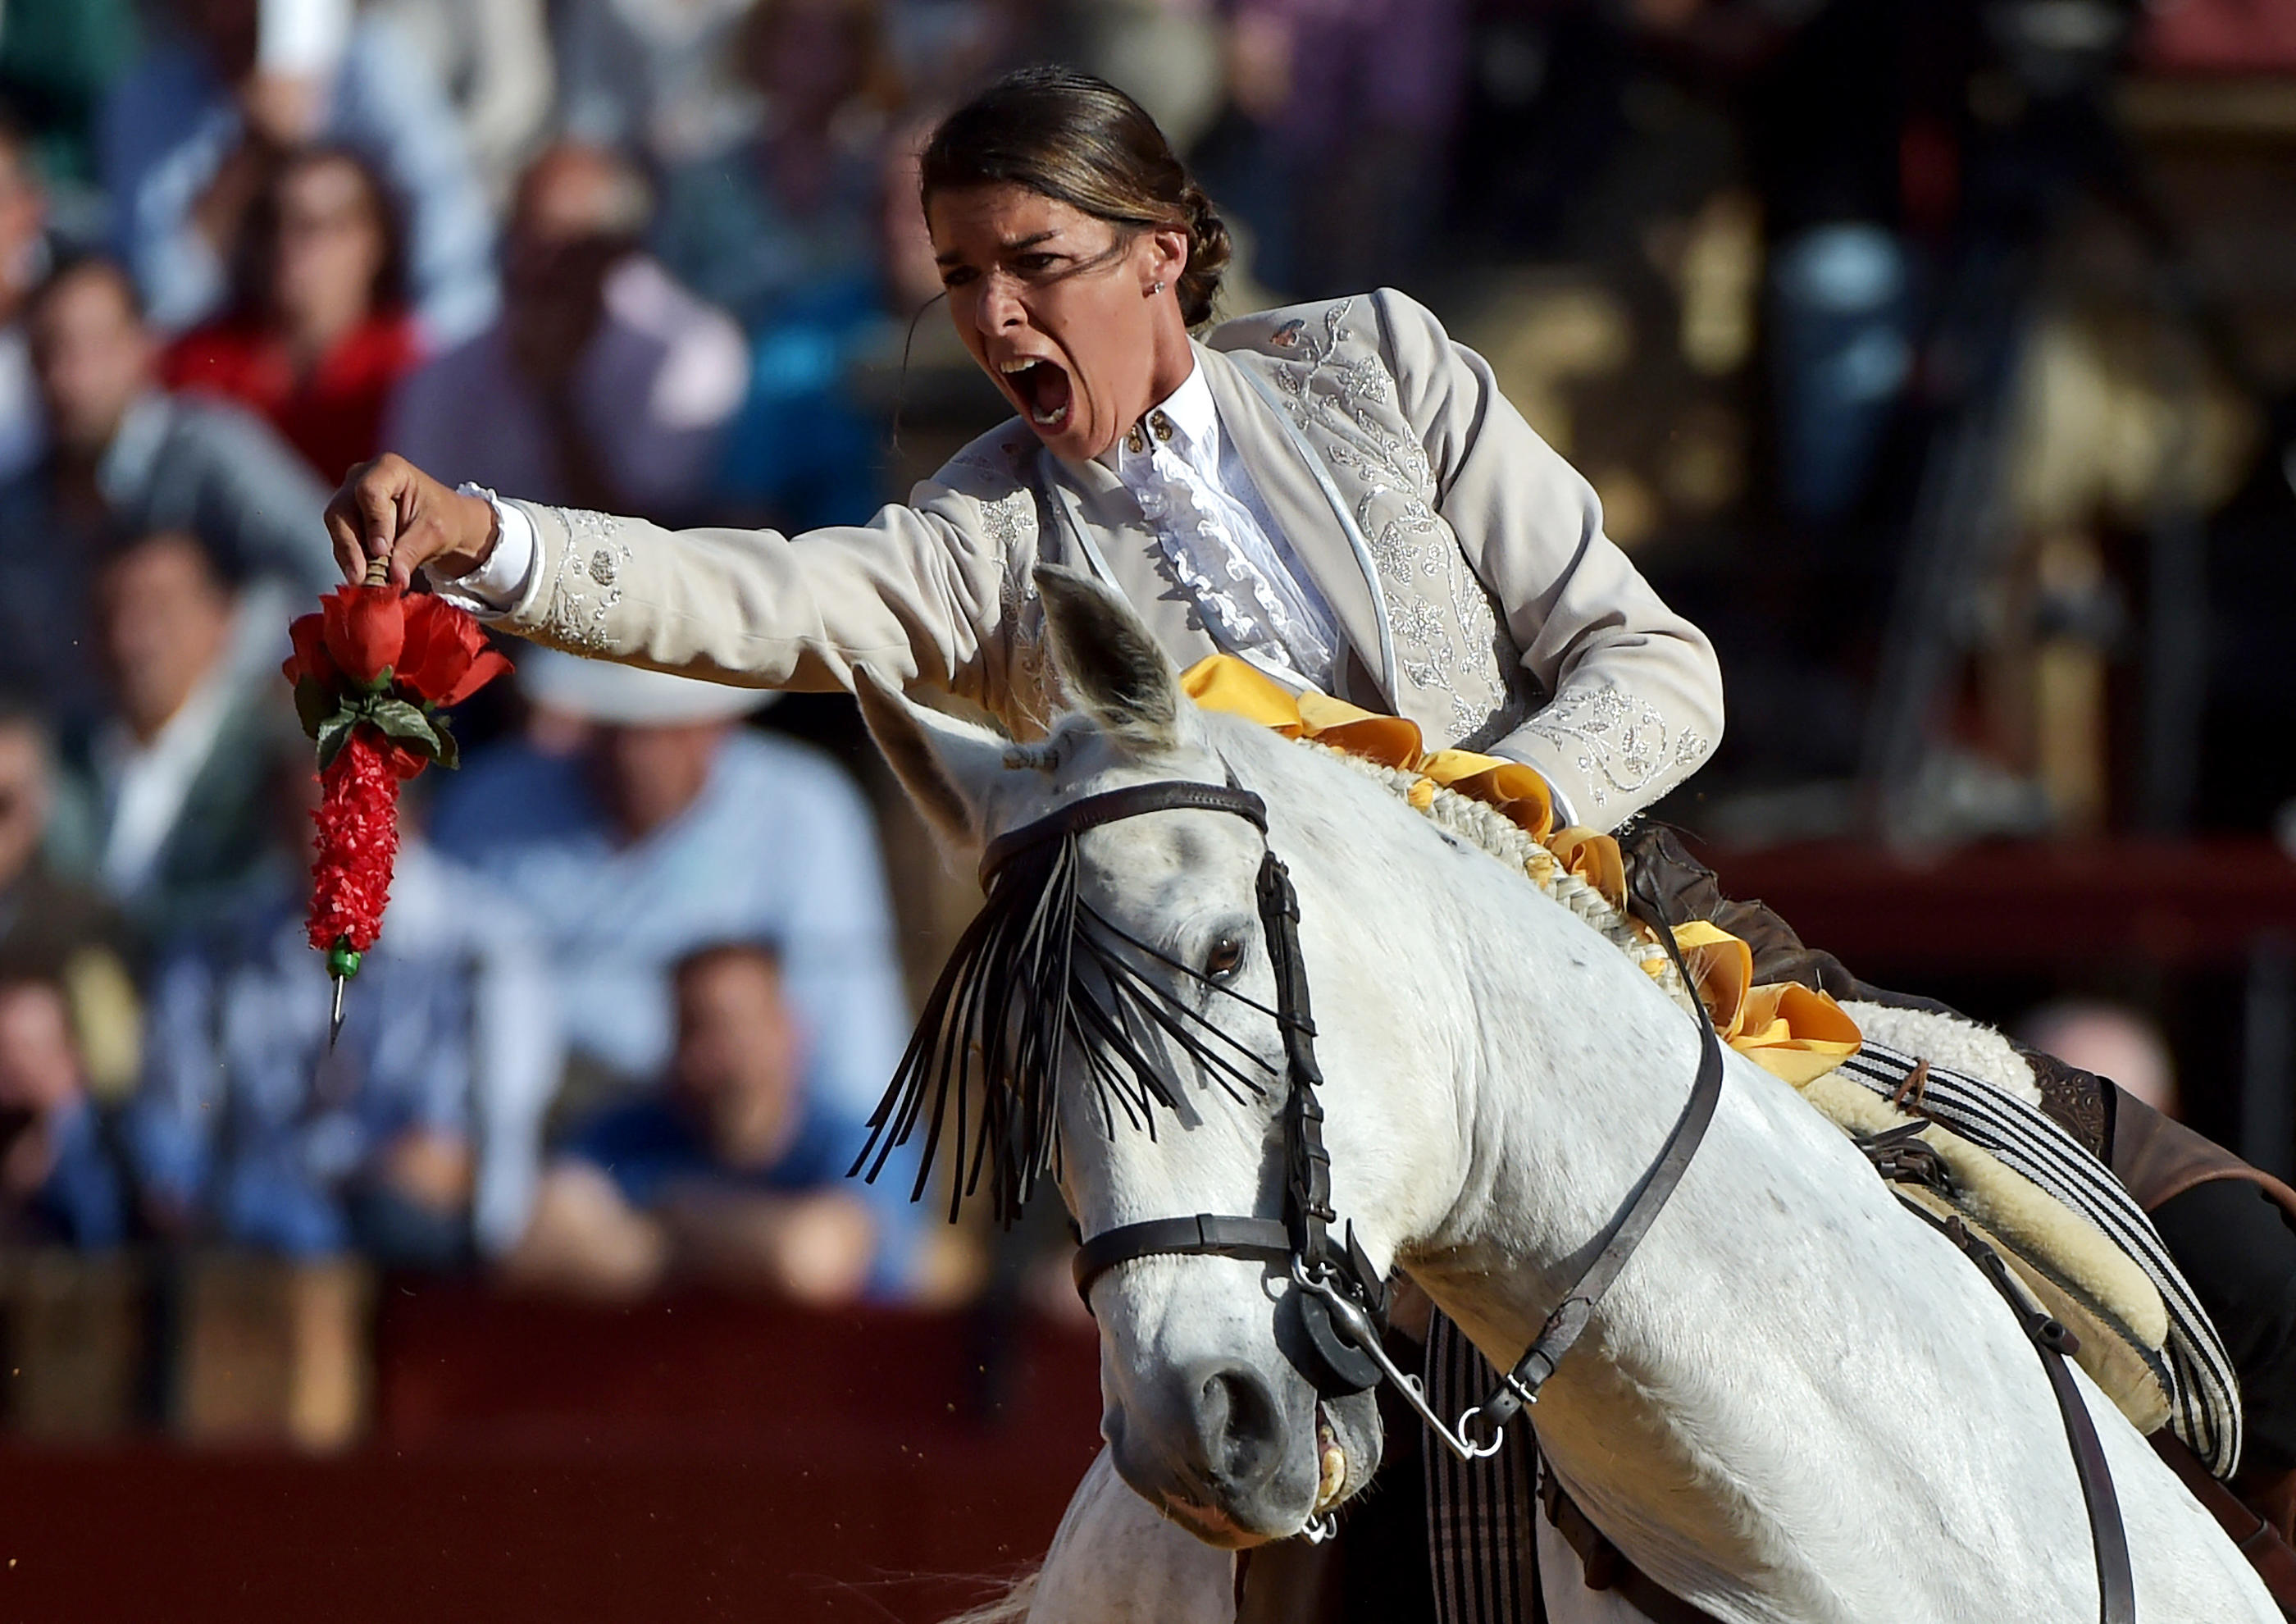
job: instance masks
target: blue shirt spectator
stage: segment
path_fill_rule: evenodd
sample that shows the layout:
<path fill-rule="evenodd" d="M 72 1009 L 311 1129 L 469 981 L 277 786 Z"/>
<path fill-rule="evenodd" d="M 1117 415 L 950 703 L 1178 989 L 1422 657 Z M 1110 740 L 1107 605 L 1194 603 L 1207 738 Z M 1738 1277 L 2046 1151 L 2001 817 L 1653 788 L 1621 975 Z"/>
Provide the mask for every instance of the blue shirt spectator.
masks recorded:
<path fill-rule="evenodd" d="M 510 894 L 538 924 L 552 958 L 571 1051 L 627 1085 L 651 1083 L 668 1064 L 672 1035 L 671 967 L 700 945 L 724 939 L 771 939 L 782 947 L 789 995 L 815 1046 L 816 1098 L 848 1116 L 873 1110 L 905 1044 L 908 1021 L 892 950 L 888 901 L 873 820 L 864 799 L 840 769 L 808 746 L 734 727 L 730 718 L 769 696 L 538 650 L 521 652 L 520 682 L 550 728 L 571 731 L 578 742 L 553 750 L 525 741 L 480 752 L 440 786 L 430 824 L 435 841 Z"/>
<path fill-rule="evenodd" d="M 127 1238 L 127 1204 L 121 1169 L 106 1141 L 98 1109 L 83 1095 L 59 1111 L 48 1128 L 53 1160 L 46 1176 L 19 1213 L 13 1239 L 55 1242 L 79 1250 L 100 1250 L 122 1244 Z"/>
<path fill-rule="evenodd" d="M 182 942 L 161 960 L 152 985 L 144 1080 L 126 1112 L 125 1136 L 155 1223 L 304 1258 L 363 1248 L 397 1262 L 441 1266 L 459 1260 L 471 1237 L 473 1173 L 480 1136 L 531 1143 L 556 1056 L 545 983 L 526 954 L 516 921 L 474 881 L 413 842 L 403 848 L 383 935 L 348 991 L 340 1042 L 329 1046 L 332 985 L 306 937 L 300 879 L 285 876 L 265 897 Z M 488 1211 L 487 1168 L 476 1169 L 479 1240 L 523 1228 L 532 1175 L 507 1196 L 517 1207 L 506 1216 Z"/>
<path fill-rule="evenodd" d="M 48 450 L 30 469 L 0 485 L 0 680 L 39 698 L 65 734 L 83 733 L 102 710 L 89 610 L 94 567 L 106 544 L 121 537 L 180 530 L 197 537 L 229 576 L 283 581 L 299 597 L 340 583 L 321 520 L 327 493 L 298 455 L 262 421 L 231 405 L 174 398 L 156 387 L 154 342 L 137 310 L 133 288 L 118 265 L 95 258 L 66 265 L 37 291 L 27 315 L 32 363 L 48 428 Z"/>
<path fill-rule="evenodd" d="M 370 15 L 353 23 L 331 66 L 315 67 L 300 81 L 258 68 L 251 4 L 245 26 L 209 26 L 206 8 L 188 8 L 203 29 L 156 46 L 112 87 L 103 110 L 100 139 L 103 178 L 117 209 L 117 240 L 148 300 L 153 321 L 173 332 L 215 313 L 226 297 L 234 211 L 243 213 L 266 153 L 318 141 L 352 148 L 376 165 L 406 211 L 408 268 L 414 300 L 434 343 L 444 346 L 474 334 L 491 316 L 496 297 L 489 262 L 492 233 L 486 192 L 464 146 L 459 120 L 421 52 L 386 18 Z"/>
<path fill-rule="evenodd" d="M 120 1173 L 95 1105 L 91 1102 L 66 988 L 58 980 L 12 974 L 0 985 L 0 1228 L 10 1239 L 94 1249 L 116 1245 L 125 1240 L 127 1212 Z"/>
<path fill-rule="evenodd" d="M 896 1298 L 914 1282 L 919 1219 L 898 1177 L 871 1186 L 844 1177 L 866 1136 L 863 1120 L 822 1097 L 811 1078 L 823 1046 L 808 1042 L 785 1000 L 777 951 L 759 942 L 707 945 L 681 960 L 673 974 L 677 1016 L 676 1052 L 660 1087 L 645 1097 L 609 1109 L 576 1134 L 545 1174 L 532 1227 L 508 1260 L 513 1278 L 604 1296 L 633 1296 L 676 1277 L 769 1292 L 816 1306 L 837 1303 L 861 1292 Z"/>
<path fill-rule="evenodd" d="M 719 502 L 739 516 L 792 533 L 825 526 L 864 523 L 883 501 L 882 424 L 852 397 L 848 381 L 856 359 L 879 338 L 887 324 L 873 275 L 832 284 L 791 300 L 755 335 L 749 393 L 726 434 L 718 481 Z"/>

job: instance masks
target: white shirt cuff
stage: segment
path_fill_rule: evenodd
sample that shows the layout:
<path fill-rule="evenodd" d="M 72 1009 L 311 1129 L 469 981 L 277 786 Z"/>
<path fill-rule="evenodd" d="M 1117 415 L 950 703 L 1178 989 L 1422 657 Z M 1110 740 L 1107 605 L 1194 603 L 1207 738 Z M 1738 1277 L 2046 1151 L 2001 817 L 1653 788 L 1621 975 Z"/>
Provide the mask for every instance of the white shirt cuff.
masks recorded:
<path fill-rule="evenodd" d="M 538 542 L 530 519 L 522 510 L 500 499 L 493 490 L 468 482 L 458 488 L 457 495 L 482 496 L 495 509 L 498 538 L 486 562 L 464 576 L 449 580 L 429 577 L 434 593 L 484 619 L 498 618 L 512 611 L 525 598 L 538 561 Z"/>

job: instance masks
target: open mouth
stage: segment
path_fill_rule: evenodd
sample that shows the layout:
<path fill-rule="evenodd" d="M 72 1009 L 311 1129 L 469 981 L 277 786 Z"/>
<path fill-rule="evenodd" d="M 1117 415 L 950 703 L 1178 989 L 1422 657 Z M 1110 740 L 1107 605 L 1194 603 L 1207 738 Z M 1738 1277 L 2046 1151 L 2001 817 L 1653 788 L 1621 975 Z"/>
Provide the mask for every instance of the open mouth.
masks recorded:
<path fill-rule="evenodd" d="M 1072 395 L 1071 383 L 1065 371 L 1054 362 L 1034 359 L 1023 359 L 1000 365 L 998 370 L 1032 423 L 1044 430 L 1058 430 L 1069 421 Z"/>

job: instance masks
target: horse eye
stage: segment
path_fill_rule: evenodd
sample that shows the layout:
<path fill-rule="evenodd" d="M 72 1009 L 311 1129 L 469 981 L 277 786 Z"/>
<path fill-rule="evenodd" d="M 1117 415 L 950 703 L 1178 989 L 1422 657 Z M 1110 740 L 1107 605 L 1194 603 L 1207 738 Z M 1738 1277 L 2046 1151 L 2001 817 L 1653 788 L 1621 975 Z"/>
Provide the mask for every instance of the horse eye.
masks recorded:
<path fill-rule="evenodd" d="M 1212 946 L 1206 963 L 1206 973 L 1209 978 L 1217 980 L 1224 980 L 1232 977 L 1242 964 L 1244 952 L 1242 941 L 1234 935 L 1220 937 Z"/>

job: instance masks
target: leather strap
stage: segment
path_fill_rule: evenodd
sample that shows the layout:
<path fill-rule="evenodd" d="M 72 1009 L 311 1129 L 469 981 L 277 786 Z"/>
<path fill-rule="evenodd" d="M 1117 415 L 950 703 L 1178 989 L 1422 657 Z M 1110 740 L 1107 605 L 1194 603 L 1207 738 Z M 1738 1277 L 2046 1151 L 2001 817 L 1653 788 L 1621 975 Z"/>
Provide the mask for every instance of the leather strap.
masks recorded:
<path fill-rule="evenodd" d="M 980 878 L 985 886 L 1013 857 L 1029 849 L 1103 824 L 1147 813 L 1172 810 L 1213 810 L 1241 816 L 1265 833 L 1268 830 L 1265 804 L 1258 795 L 1237 787 L 1188 781 L 1158 781 L 1103 792 L 1074 801 L 1037 820 L 1008 832 L 989 843 L 980 864 Z"/>
<path fill-rule="evenodd" d="M 2136 1624 L 2134 1580 L 2128 1539 L 2108 1463 L 2093 1419 L 2070 1372 L 2069 1356 L 2078 1350 L 2079 1343 L 2070 1330 L 2029 1303 L 1999 1253 L 1956 1218 L 1941 1218 L 1910 1201 L 1904 1204 L 1943 1233 L 1972 1259 L 2016 1314 L 2020 1325 L 2039 1354 L 2064 1423 L 2087 1513 L 2099 1583 L 2101 1624 Z"/>
<path fill-rule="evenodd" d="M 1591 1321 L 1594 1312 L 1652 1225 L 1689 1167 L 1718 1105 L 1725 1073 L 1722 1046 L 1709 1013 L 1693 992 L 1701 1036 L 1701 1054 L 1692 1092 L 1660 1153 L 1612 1220 L 1594 1258 L 1565 1294 L 1524 1355 L 1476 1412 L 1490 1438 L 1535 1398 Z M 1663 902 L 1654 895 L 1636 896 L 1686 988 L 1696 986 L 1684 964 Z"/>
<path fill-rule="evenodd" d="M 1089 1292 L 1094 1281 L 1119 1264 L 1148 1255 L 1221 1255 L 1288 1265 L 1292 1253 L 1290 1232 L 1283 1222 L 1273 1219 L 1199 1213 L 1193 1217 L 1152 1219 L 1109 1229 L 1081 1243 L 1071 1264 L 1076 1288 L 1089 1311 Z"/>

